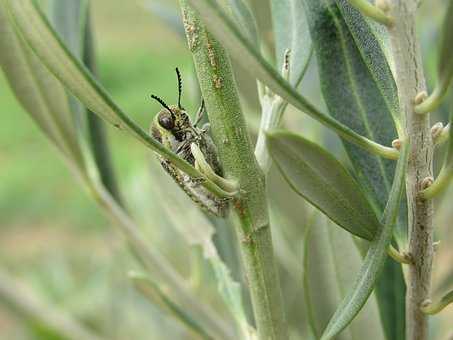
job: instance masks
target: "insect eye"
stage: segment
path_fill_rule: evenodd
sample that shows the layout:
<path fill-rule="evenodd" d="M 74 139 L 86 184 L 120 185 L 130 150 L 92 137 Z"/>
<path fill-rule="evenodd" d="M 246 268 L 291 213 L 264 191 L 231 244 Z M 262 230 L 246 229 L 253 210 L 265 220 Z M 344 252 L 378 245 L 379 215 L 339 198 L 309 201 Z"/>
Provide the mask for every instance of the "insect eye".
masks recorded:
<path fill-rule="evenodd" d="M 168 130 L 170 130 L 174 128 L 174 121 L 172 117 L 167 113 L 163 113 L 162 115 L 161 113 L 158 120 L 160 125 L 164 128 Z"/>

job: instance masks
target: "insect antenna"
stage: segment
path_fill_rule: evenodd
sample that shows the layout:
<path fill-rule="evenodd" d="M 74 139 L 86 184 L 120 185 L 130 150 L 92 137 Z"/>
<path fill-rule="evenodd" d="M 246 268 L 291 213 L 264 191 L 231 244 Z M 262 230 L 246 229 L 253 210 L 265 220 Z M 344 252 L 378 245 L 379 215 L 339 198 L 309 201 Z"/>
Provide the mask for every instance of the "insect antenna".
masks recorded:
<path fill-rule="evenodd" d="M 176 70 L 178 82 L 178 106 L 181 110 L 182 108 L 181 104 L 182 88 L 182 78 L 179 70 L 176 66 Z"/>
<path fill-rule="evenodd" d="M 156 100 L 157 101 L 166 109 L 171 113 L 171 114 L 173 118 L 174 114 L 168 105 L 160 98 L 154 95 L 151 95 L 151 98 Z"/>

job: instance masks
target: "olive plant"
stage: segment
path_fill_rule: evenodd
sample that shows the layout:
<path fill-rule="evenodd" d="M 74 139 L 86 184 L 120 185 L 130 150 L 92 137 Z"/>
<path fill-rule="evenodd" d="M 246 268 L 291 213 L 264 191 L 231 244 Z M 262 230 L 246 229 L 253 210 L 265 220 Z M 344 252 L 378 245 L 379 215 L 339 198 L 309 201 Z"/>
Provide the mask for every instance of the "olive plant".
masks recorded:
<path fill-rule="evenodd" d="M 453 1 L 447 0 L 439 44 L 437 84 L 431 94 L 427 92 L 416 22 L 419 0 L 275 0 L 263 1 L 231 0 L 179 0 L 182 22 L 202 96 L 196 122 L 181 101 L 184 76 L 176 68 L 179 98 L 170 103 L 153 93 L 162 108 L 144 129 L 119 107 L 96 78 L 96 66 L 87 0 L 49 1 L 52 16 L 33 0 L 0 0 L 0 64 L 20 104 L 30 114 L 98 204 L 122 232 L 143 271 L 130 273 L 130 280 L 145 298 L 183 325 L 185 337 L 208 339 L 352 339 L 423 340 L 428 338 L 429 316 L 440 312 L 453 300 L 452 291 L 441 298 L 431 297 L 431 275 L 435 243 L 433 237 L 434 198 L 439 198 L 453 176 L 453 140 L 449 123 L 431 125 L 429 113 L 443 105 L 453 74 Z M 219 290 L 211 302 L 198 298 L 184 276 L 143 235 L 117 186 L 103 124 L 110 124 L 154 152 L 163 167 L 152 171 L 170 175 L 201 209 L 196 218 L 175 217 L 182 209 L 167 212 L 167 221 L 176 220 L 177 229 L 192 247 L 200 249 Z M 104 338 L 70 319 L 60 320 L 50 311 L 41 318 L 37 304 L 9 290 L 7 275 L 0 277 L 0 296 L 31 317 L 49 325 L 62 336 L 75 339 Z M 309 136 L 306 129 L 284 128 L 285 112 L 302 115 L 311 128 L 316 120 L 322 128 L 333 132 L 327 141 Z M 245 70 L 259 99 L 260 125 L 253 125 L 253 108 L 241 104 L 249 95 L 235 79 L 238 72 Z M 278 196 L 288 187 L 302 198 L 295 219 L 278 206 Z M 324 105 L 315 105 L 304 91 L 309 68 L 317 70 Z M 441 144 L 447 144 L 446 158 L 438 175 L 433 173 L 433 161 Z M 273 169 L 277 169 L 288 185 L 274 185 Z M 235 261 L 224 254 L 238 250 L 243 261 Z M 292 236 L 284 231 L 284 224 L 292 224 Z M 208 124 L 200 126 L 206 112 Z M 161 187 L 148 194 L 157 196 Z M 262 6 L 268 7 L 263 20 Z M 293 250 L 302 247 L 302 253 Z"/>

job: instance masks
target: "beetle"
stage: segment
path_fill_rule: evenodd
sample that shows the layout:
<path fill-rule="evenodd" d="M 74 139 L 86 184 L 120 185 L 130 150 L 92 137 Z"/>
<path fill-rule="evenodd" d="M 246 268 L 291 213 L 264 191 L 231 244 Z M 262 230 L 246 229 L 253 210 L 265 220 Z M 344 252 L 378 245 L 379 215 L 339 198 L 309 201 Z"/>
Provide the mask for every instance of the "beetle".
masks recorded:
<path fill-rule="evenodd" d="M 152 94 L 151 98 L 159 102 L 162 107 L 153 120 L 150 130 L 151 135 L 164 146 L 174 152 L 193 166 L 195 166 L 196 161 L 191 149 L 191 144 L 194 143 L 199 147 L 206 161 L 215 173 L 220 176 L 224 175 L 217 154 L 217 150 L 209 134 L 209 124 L 205 124 L 202 128 L 198 127 L 206 111 L 203 98 L 200 107 L 197 112 L 195 122 L 192 122 L 187 112 L 181 105 L 182 87 L 182 79 L 178 68 L 176 68 L 177 79 L 178 83 L 178 100 L 177 105 L 167 105 L 162 99 Z M 172 162 L 160 155 L 156 154 L 163 168 L 196 204 L 206 211 L 218 217 L 225 217 L 226 215 L 228 204 L 226 200 L 216 196 L 201 185 L 203 179 L 197 178 L 193 178 L 177 168 Z"/>

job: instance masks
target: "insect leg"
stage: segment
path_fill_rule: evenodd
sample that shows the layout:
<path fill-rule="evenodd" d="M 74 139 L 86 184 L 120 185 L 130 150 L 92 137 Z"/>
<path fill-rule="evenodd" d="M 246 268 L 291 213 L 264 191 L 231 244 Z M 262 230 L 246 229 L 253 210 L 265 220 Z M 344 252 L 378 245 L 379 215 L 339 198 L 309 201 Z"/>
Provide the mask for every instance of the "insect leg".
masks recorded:
<path fill-rule="evenodd" d="M 201 121 L 205 112 L 205 103 L 203 98 L 202 97 L 200 107 L 197 112 L 194 125 L 196 128 Z"/>

